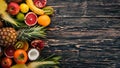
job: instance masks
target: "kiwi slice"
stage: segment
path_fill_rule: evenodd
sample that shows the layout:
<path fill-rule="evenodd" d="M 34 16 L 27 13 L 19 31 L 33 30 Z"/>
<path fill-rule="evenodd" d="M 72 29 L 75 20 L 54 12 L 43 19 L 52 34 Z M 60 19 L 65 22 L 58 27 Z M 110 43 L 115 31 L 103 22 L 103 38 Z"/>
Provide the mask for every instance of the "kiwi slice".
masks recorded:
<path fill-rule="evenodd" d="M 47 15 L 52 15 L 54 13 L 54 9 L 50 6 L 47 6 L 42 9 L 45 13 Z"/>

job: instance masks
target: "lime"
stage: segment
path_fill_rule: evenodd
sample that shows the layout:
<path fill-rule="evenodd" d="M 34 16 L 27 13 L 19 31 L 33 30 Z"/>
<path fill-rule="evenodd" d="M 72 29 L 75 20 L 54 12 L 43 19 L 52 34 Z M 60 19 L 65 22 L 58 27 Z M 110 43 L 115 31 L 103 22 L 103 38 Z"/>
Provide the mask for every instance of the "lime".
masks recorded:
<path fill-rule="evenodd" d="M 24 21 L 24 14 L 22 13 L 18 13 L 17 15 L 17 19 L 20 21 Z"/>
<path fill-rule="evenodd" d="M 23 3 L 21 4 L 20 5 L 20 9 L 22 13 L 27 13 L 29 10 L 29 8 L 27 4 Z"/>

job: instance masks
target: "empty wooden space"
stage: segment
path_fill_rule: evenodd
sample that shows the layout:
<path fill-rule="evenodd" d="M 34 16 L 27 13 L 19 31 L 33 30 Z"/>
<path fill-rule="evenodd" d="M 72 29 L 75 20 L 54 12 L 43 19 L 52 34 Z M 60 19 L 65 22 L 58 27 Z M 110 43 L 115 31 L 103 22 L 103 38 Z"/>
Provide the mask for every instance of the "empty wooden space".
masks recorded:
<path fill-rule="evenodd" d="M 49 48 L 48 46 L 43 50 L 42 54 L 47 55 L 53 54 L 54 53 L 63 57 L 62 58 L 60 61 L 61 62 L 60 67 L 61 68 L 120 68 L 120 0 L 48 0 L 48 5 L 52 5 L 53 6 L 55 10 L 55 14 L 52 17 L 52 22 L 50 26 L 49 25 L 49 30 L 47 31 L 48 35 L 47 39 Z"/>

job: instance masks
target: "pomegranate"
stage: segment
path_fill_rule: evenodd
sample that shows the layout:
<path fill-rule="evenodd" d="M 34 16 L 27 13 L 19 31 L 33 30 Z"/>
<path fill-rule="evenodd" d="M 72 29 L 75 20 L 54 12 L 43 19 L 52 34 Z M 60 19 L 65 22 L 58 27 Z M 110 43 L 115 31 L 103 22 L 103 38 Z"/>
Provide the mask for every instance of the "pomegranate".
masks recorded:
<path fill-rule="evenodd" d="M 42 8 L 46 6 L 47 0 L 33 0 L 34 5 L 39 8 Z"/>
<path fill-rule="evenodd" d="M 43 49 L 45 44 L 44 41 L 40 40 L 33 40 L 31 43 L 31 45 L 35 48 L 39 50 L 42 50 Z"/>

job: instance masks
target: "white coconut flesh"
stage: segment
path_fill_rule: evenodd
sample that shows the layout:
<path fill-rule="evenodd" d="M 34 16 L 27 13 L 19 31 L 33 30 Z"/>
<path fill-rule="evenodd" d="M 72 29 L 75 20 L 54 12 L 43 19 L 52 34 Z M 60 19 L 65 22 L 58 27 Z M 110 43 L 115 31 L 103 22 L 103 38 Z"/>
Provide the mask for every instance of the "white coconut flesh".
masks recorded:
<path fill-rule="evenodd" d="M 39 56 L 40 55 L 38 50 L 36 49 L 30 49 L 28 53 L 28 58 L 31 60 L 36 60 Z"/>

